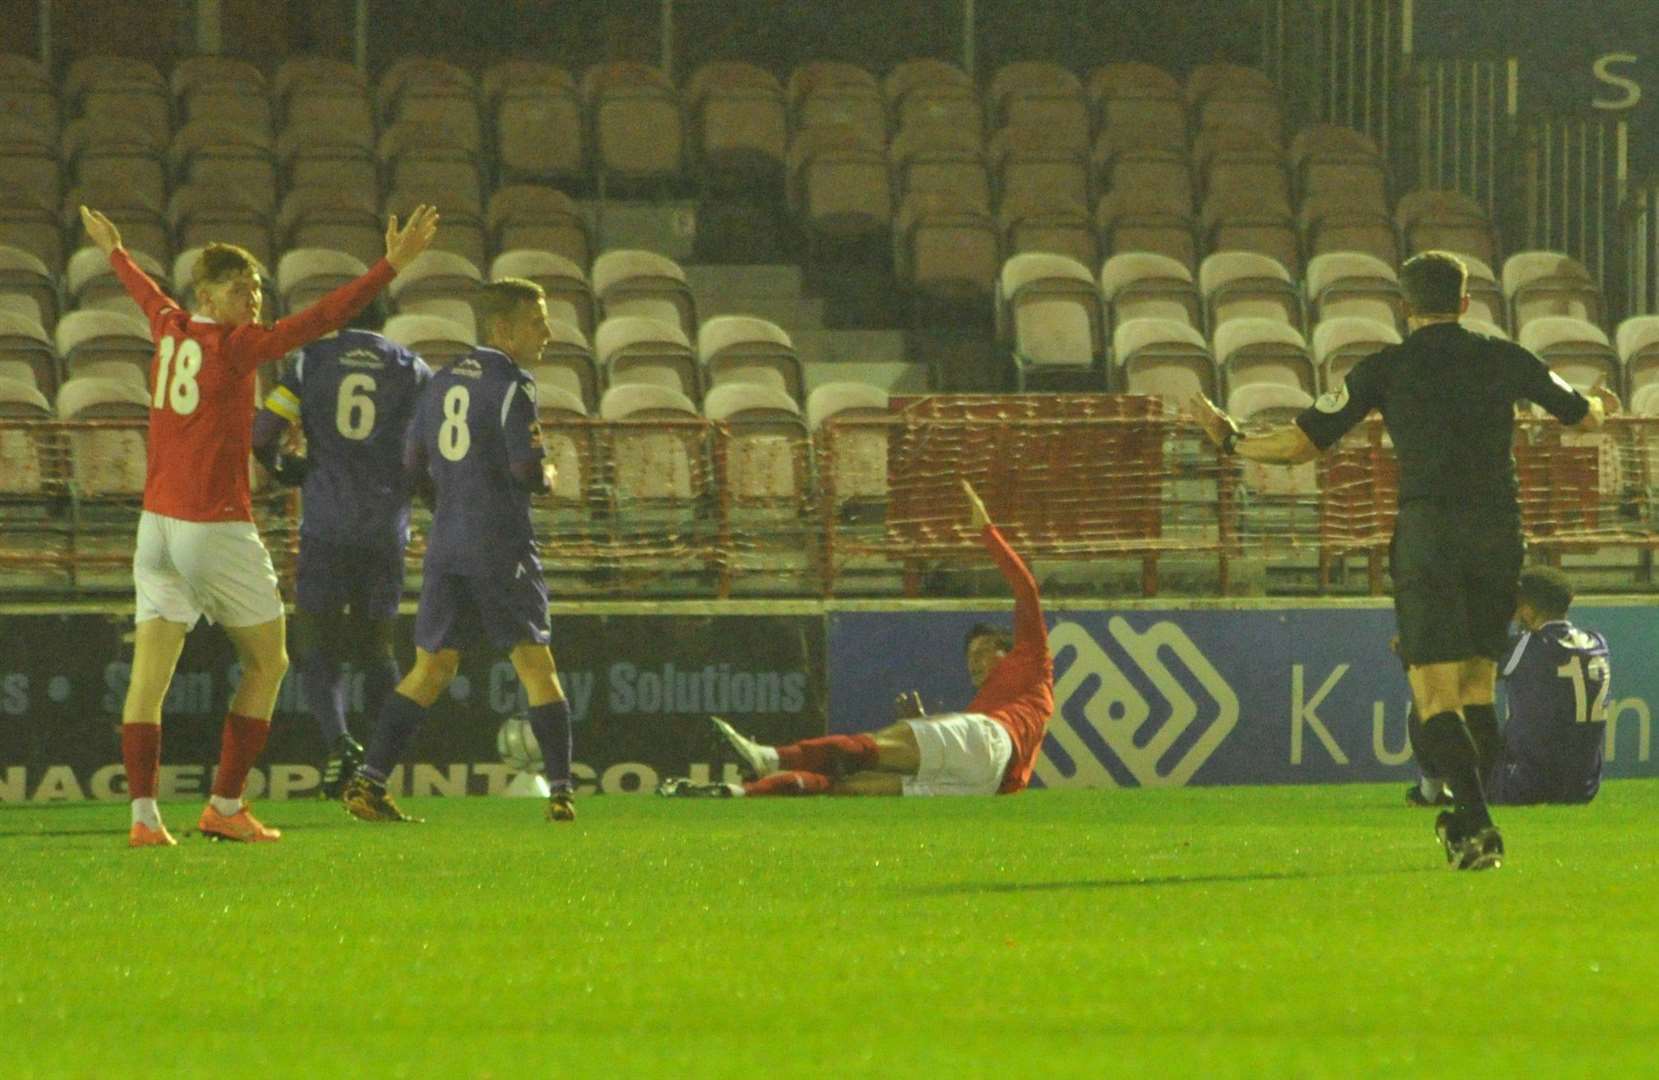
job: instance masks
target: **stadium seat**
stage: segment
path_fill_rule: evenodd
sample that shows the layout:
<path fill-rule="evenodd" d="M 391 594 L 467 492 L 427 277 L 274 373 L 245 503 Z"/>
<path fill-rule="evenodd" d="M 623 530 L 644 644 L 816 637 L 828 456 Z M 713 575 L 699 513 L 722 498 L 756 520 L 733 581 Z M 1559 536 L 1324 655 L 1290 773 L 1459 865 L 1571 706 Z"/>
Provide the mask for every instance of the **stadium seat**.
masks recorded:
<path fill-rule="evenodd" d="M 1485 210 L 1470 197 L 1459 192 L 1435 189 L 1422 189 L 1402 194 L 1395 208 L 1395 223 L 1401 235 L 1402 252 L 1407 256 L 1427 250 L 1446 250 L 1469 254 L 1489 265 L 1496 261 L 1498 250 L 1496 232 Z"/>
<path fill-rule="evenodd" d="M 849 381 L 832 381 L 816 387 L 807 398 L 806 414 L 811 434 L 820 452 L 819 479 L 824 492 L 838 511 L 851 501 L 884 501 L 888 491 L 887 457 L 889 432 L 885 424 L 871 424 L 864 421 L 885 421 L 889 415 L 888 394 L 882 389 L 865 383 Z"/>
<path fill-rule="evenodd" d="M 1219 396 L 1220 379 L 1215 362 L 1206 342 L 1198 330 L 1184 321 L 1143 317 L 1120 321 L 1114 330 L 1112 352 L 1116 371 L 1115 384 L 1125 393 L 1162 397 L 1167 411 L 1179 412 L 1194 393 L 1201 393 L 1214 400 Z"/>
<path fill-rule="evenodd" d="M 982 307 L 990 300 L 1001 263 L 998 228 L 985 210 L 974 204 L 958 204 L 946 196 L 914 191 L 904 199 L 894 225 L 895 274 L 917 302 Z"/>
<path fill-rule="evenodd" d="M 599 177 L 614 184 L 659 184 L 679 178 L 683 171 L 684 127 L 678 93 L 659 69 L 640 63 L 618 62 L 591 67 L 582 74 L 581 86 L 593 139 L 593 159 Z"/>
<path fill-rule="evenodd" d="M 1298 131 L 1289 144 L 1287 155 L 1297 196 L 1305 202 L 1310 196 L 1334 193 L 1345 194 L 1355 203 L 1386 208 L 1388 201 L 1386 165 L 1380 150 L 1370 137 L 1351 128 L 1332 124 L 1313 124 Z"/>
<path fill-rule="evenodd" d="M 32 252 L 0 243 L 0 290 L 25 294 L 34 299 L 41 312 L 41 323 L 48 329 L 55 325 L 59 308 L 58 292 L 51 273 L 44 261 Z"/>
<path fill-rule="evenodd" d="M 1029 192 L 1002 200 L 997 219 L 1002 241 L 1002 252 L 1006 256 L 1030 252 L 1043 252 L 1067 256 L 1087 266 L 1096 265 L 1100 260 L 1098 241 L 1088 212 L 1083 204 L 1074 202 L 1063 196 L 1037 192 Z"/>
<path fill-rule="evenodd" d="M 78 184 L 96 178 L 113 181 L 144 192 L 148 201 L 157 205 L 164 205 L 167 188 L 165 157 L 166 144 L 140 127 L 129 124 L 120 119 L 84 117 L 71 122 L 65 129 L 61 141 L 60 154 L 66 177 Z"/>
<path fill-rule="evenodd" d="M 281 248 L 324 248 L 343 251 L 371 266 L 384 256 L 384 225 L 380 218 L 377 201 L 372 193 L 356 189 L 327 186 L 309 186 L 289 190 L 280 207 L 277 220 L 277 239 Z"/>
<path fill-rule="evenodd" d="M 1094 220 L 1103 253 L 1109 257 L 1120 253 L 1147 252 L 1169 257 L 1191 268 L 1197 267 L 1197 244 L 1194 219 L 1190 207 L 1180 201 L 1179 194 L 1171 196 L 1150 188 L 1109 190 L 1096 204 Z"/>
<path fill-rule="evenodd" d="M 1213 352 L 1225 379 L 1229 395 L 1246 384 L 1257 382 L 1272 382 L 1298 387 L 1311 397 L 1320 392 L 1317 370 L 1304 338 L 1295 328 L 1281 320 L 1273 318 L 1246 317 L 1229 319 L 1218 324 L 1212 334 Z"/>
<path fill-rule="evenodd" d="M 1256 129 L 1224 126 L 1199 129 L 1192 143 L 1192 159 L 1201 197 L 1219 191 L 1255 195 L 1260 202 L 1271 206 L 1290 205 L 1291 189 L 1285 169 L 1282 147 L 1276 139 Z"/>
<path fill-rule="evenodd" d="M 586 275 L 578 264 L 562 256 L 543 250 L 508 250 L 498 255 L 491 264 L 489 277 L 492 282 L 510 277 L 533 281 L 544 289 L 550 318 L 571 323 L 584 335 L 591 334 L 597 323 L 596 302 Z"/>
<path fill-rule="evenodd" d="M 394 122 L 399 115 L 406 98 L 426 94 L 463 93 L 474 94 L 477 88 L 472 76 L 464 69 L 448 61 L 422 55 L 406 55 L 392 63 L 380 76 L 373 91 L 377 113 L 383 122 Z"/>
<path fill-rule="evenodd" d="M 545 345 L 535 368 L 538 386 L 554 387 L 578 400 L 585 414 L 596 411 L 600 396 L 600 382 L 599 371 L 589 341 L 579 328 L 566 321 L 554 318 L 548 322 L 553 338 Z"/>
<path fill-rule="evenodd" d="M 1659 315 L 1638 315 L 1623 320 L 1617 328 L 1614 339 L 1617 352 L 1625 373 L 1624 386 L 1630 401 L 1644 388 L 1659 382 Z"/>
<path fill-rule="evenodd" d="M 607 318 L 599 325 L 595 337 L 595 352 L 608 389 L 624 384 L 645 383 L 669 389 L 695 403 L 702 395 L 701 372 L 690 341 L 677 325 L 650 317 L 628 315 Z"/>
<path fill-rule="evenodd" d="M 1017 371 L 1027 387 L 1086 387 L 1097 380 L 1088 377 L 1104 357 L 1104 337 L 1098 289 L 1092 274 L 1079 262 L 1059 255 L 1028 253 L 1007 259 L 1000 274 L 996 310 L 999 338 L 1013 347 Z"/>
<path fill-rule="evenodd" d="M 1243 188 L 1214 189 L 1206 196 L 1200 212 L 1200 225 L 1206 248 L 1211 253 L 1233 251 L 1254 252 L 1274 260 L 1289 273 L 1295 274 L 1300 264 L 1299 246 L 1294 223 L 1288 203 L 1278 202 L 1276 194 L 1266 194 Z"/>
<path fill-rule="evenodd" d="M 143 319 L 120 312 L 83 309 L 69 313 L 59 322 L 55 332 L 55 346 L 68 379 L 74 379 L 84 365 L 93 361 L 122 361 L 141 374 L 141 382 L 147 378 L 155 347 L 150 337 L 149 326 Z"/>
<path fill-rule="evenodd" d="M 793 213 L 807 231 L 810 240 L 886 233 L 892 222 L 893 205 L 887 156 L 882 145 L 846 125 L 820 125 L 797 130 L 792 138 L 787 161 L 789 204 Z"/>
<path fill-rule="evenodd" d="M 408 303 L 436 299 L 456 300 L 465 304 L 484 280 L 482 272 L 477 265 L 465 258 L 446 251 L 428 250 L 418 256 L 400 271 L 387 287 L 388 298 L 397 310 L 402 311 Z"/>
<path fill-rule="evenodd" d="M 1229 392 L 1226 411 L 1242 424 L 1261 425 L 1274 425 L 1290 422 L 1298 414 L 1314 403 L 1313 397 L 1301 388 L 1274 381 L 1256 381 L 1243 383 Z"/>
<path fill-rule="evenodd" d="M 65 291 L 76 308 L 130 311 L 132 302 L 124 287 L 116 276 L 107 256 L 96 247 L 88 246 L 80 249 L 70 259 L 64 280 Z M 147 253 L 129 249 L 132 260 L 163 289 L 169 280 L 169 272 L 158 260 Z"/>
<path fill-rule="evenodd" d="M 168 82 L 178 115 L 188 122 L 211 115 L 213 119 L 256 126 L 265 137 L 271 136 L 270 89 L 261 70 L 249 62 L 221 56 L 199 55 L 182 58 L 172 67 Z"/>
<path fill-rule="evenodd" d="M 343 122 L 333 115 L 315 120 L 297 120 L 282 131 L 272 146 L 284 190 L 318 184 L 354 188 L 366 191 L 378 189 L 379 171 L 372 128 L 365 131 L 353 122 Z M 367 103 L 361 105 L 366 119 Z"/>
<path fill-rule="evenodd" d="M 285 310 L 292 313 L 303 309 L 334 289 L 366 273 L 369 267 L 360 259 L 345 252 L 323 248 L 294 248 L 283 253 L 276 266 L 276 284 Z"/>
<path fill-rule="evenodd" d="M 500 188 L 491 195 L 487 208 L 486 219 L 493 250 L 500 252 L 528 249 L 548 251 L 582 267 L 588 266 L 592 259 L 593 242 L 588 222 L 574 201 L 565 193 L 552 188 L 523 184 L 516 184 Z"/>
<path fill-rule="evenodd" d="M 33 369 L 27 362 L 0 358 L 0 495 L 33 495 L 42 491 L 46 477 L 43 466 L 41 441 L 35 431 L 5 423 L 14 420 L 37 421 L 50 419 L 52 414 L 48 400 L 35 384 Z"/>
<path fill-rule="evenodd" d="M 25 121 L 46 134 L 49 139 L 55 140 L 61 128 L 62 117 L 54 87 L 48 72 L 37 60 L 15 53 L 0 55 L 0 115 Z"/>
<path fill-rule="evenodd" d="M 1623 386 L 1622 372 L 1618 355 L 1599 326 L 1571 316 L 1539 315 L 1519 327 L 1517 342 L 1543 359 L 1553 372 L 1580 391 L 1587 391 L 1596 386 L 1604 386 L 1617 393 Z"/>
<path fill-rule="evenodd" d="M 1090 121 L 1080 82 L 1074 74 L 1057 64 L 1043 61 L 1016 61 L 1004 65 L 993 75 L 986 92 L 987 126 L 992 129 L 1013 128 L 1048 132 L 1057 142 L 1073 146 L 1087 146 L 1090 134 Z"/>
<path fill-rule="evenodd" d="M 880 86 L 870 73 L 853 64 L 831 61 L 808 61 L 793 70 L 787 84 L 792 134 L 796 137 L 806 129 L 829 127 L 852 130 L 859 142 L 882 146 L 887 141 L 888 117 Z"/>
<path fill-rule="evenodd" d="M 1519 334 L 1533 318 L 1561 315 L 1601 325 L 1603 308 L 1599 289 L 1582 263 L 1562 252 L 1535 250 L 1514 253 L 1503 262 L 1502 284 L 1510 315 L 1510 324 Z"/>
<path fill-rule="evenodd" d="M 1392 268 L 1398 261 L 1397 241 L 1392 221 L 1383 205 L 1369 203 L 1369 197 L 1352 193 L 1327 191 L 1308 194 L 1298 209 L 1296 221 L 1303 250 L 1309 258 L 1328 253 L 1352 251 L 1366 254 Z"/>
<path fill-rule="evenodd" d="M 73 431 L 69 435 L 71 473 L 80 497 L 135 497 L 143 493 L 146 469 L 145 435 L 143 429 L 104 429 Z M 63 383 L 56 398 L 56 411 L 61 420 L 123 420 L 147 422 L 151 397 L 142 386 L 127 380 L 72 378 Z"/>
<path fill-rule="evenodd" d="M 413 183 L 393 190 L 388 194 L 382 208 L 382 217 L 394 215 L 406 222 L 416 208 L 423 204 L 441 208 L 442 225 L 432 242 L 432 249 L 461 256 L 479 266 L 487 264 L 489 248 L 483 211 L 477 203 L 469 200 L 465 191 L 434 184 Z"/>
<path fill-rule="evenodd" d="M 899 134 L 916 124 L 943 125 L 981 137 L 984 124 L 983 113 L 971 78 L 956 65 L 933 58 L 916 58 L 900 62 L 883 78 L 882 87 L 887 109 Z"/>
<path fill-rule="evenodd" d="M 483 126 L 479 114 L 475 88 L 468 82 L 406 80 L 399 91 L 390 119 L 395 123 L 405 122 L 425 125 L 444 131 L 447 137 L 476 153 L 484 147 Z"/>
<path fill-rule="evenodd" d="M 185 249 L 177 254 L 172 261 L 170 277 L 167 282 L 159 283 L 175 297 L 193 298 L 192 288 L 194 270 L 205 248 L 205 244 Z"/>
<path fill-rule="evenodd" d="M 39 302 L 35 297 L 23 292 L 4 291 L 6 287 L 0 283 L 0 312 L 25 319 L 29 322 L 44 326 L 44 313 Z"/>
<path fill-rule="evenodd" d="M 166 84 L 157 68 L 146 61 L 109 55 L 87 55 L 71 63 L 66 71 L 63 85 L 64 96 L 78 116 L 116 118 L 129 127 L 141 129 L 158 144 L 166 144 L 171 130 L 171 106 Z"/>
<path fill-rule="evenodd" d="M 726 428 L 722 473 L 718 478 L 733 505 L 740 510 L 782 503 L 786 509 L 796 510 L 810 488 L 810 442 L 807 428 L 795 399 L 775 387 L 745 382 L 731 382 L 710 388 L 704 400 L 704 416 Z"/>
<path fill-rule="evenodd" d="M 1487 320 L 1465 317 L 1460 320 L 1460 324 L 1469 331 L 1507 341 L 1511 339 L 1507 331 L 1497 324 Z"/>
<path fill-rule="evenodd" d="M 272 230 L 272 207 L 257 201 L 257 195 L 233 185 L 226 186 L 197 182 L 175 189 L 169 201 L 168 216 L 174 241 L 174 250 L 203 246 L 212 242 L 233 243 L 245 248 L 263 265 L 268 267 L 275 260 Z"/>
<path fill-rule="evenodd" d="M 783 87 L 774 75 L 752 64 L 734 61 L 717 61 L 702 65 L 686 83 L 685 94 L 692 130 L 691 142 L 693 169 L 702 182 L 722 190 L 739 190 L 749 185 L 781 186 L 788 140 L 787 109 Z"/>
<path fill-rule="evenodd" d="M 1178 320 L 1196 328 L 1202 325 L 1202 303 L 1191 272 L 1183 263 L 1165 256 L 1146 252 L 1127 252 L 1111 256 L 1101 267 L 1099 282 L 1111 328 L 1131 319 L 1144 318 Z"/>
<path fill-rule="evenodd" d="M 1404 327 L 1404 307 L 1397 276 L 1390 266 L 1368 254 L 1347 251 L 1316 254 L 1308 263 L 1304 285 L 1307 305 L 1311 321 L 1318 322 L 1349 316 L 1367 318 L 1397 328 Z"/>
<path fill-rule="evenodd" d="M 1456 256 L 1463 261 L 1467 270 L 1466 291 L 1470 299 L 1465 322 L 1469 318 L 1480 319 L 1501 326 L 1507 338 L 1510 328 L 1507 306 L 1501 286 L 1491 268 L 1480 259 L 1458 251 Z"/>
<path fill-rule="evenodd" d="M 1355 363 L 1389 345 L 1400 343 L 1401 338 L 1394 324 L 1358 316 L 1336 316 L 1320 320 L 1314 327 L 1312 341 L 1314 361 L 1320 373 L 1320 384 L 1326 391 L 1340 386 Z"/>
<path fill-rule="evenodd" d="M 0 183 L 7 188 L 32 194 L 35 201 L 55 206 L 61 194 L 60 176 L 54 133 L 26 119 L 10 116 L 0 116 Z"/>
<path fill-rule="evenodd" d="M 1081 206 L 1091 205 L 1088 142 L 1072 142 L 1065 131 L 1037 128 L 1007 127 L 996 132 L 988 142 L 987 157 L 994 176 L 998 205 L 1017 199 L 1031 197 L 1069 200 Z"/>
<path fill-rule="evenodd" d="M 371 146 L 375 128 L 364 75 L 350 62 L 314 56 L 293 56 L 282 61 L 272 75 L 271 86 L 281 125 L 287 128 L 330 117 L 340 124 L 349 125 Z"/>
<path fill-rule="evenodd" d="M 553 65 L 526 61 L 506 61 L 485 72 L 485 92 L 492 108 L 497 160 L 503 182 L 557 181 L 566 182 L 582 178 L 588 170 L 587 140 L 581 98 L 569 71 Z"/>
<path fill-rule="evenodd" d="M 375 149 L 389 191 L 438 189 L 454 193 L 450 203 L 441 209 L 447 215 L 462 209 L 481 212 L 483 204 L 478 154 L 467 146 L 460 136 L 434 124 L 404 121 L 392 125 L 381 132 Z"/>
<path fill-rule="evenodd" d="M 418 354 L 436 369 L 472 352 L 475 343 L 467 327 L 443 317 L 425 314 L 398 314 L 388 319 L 382 331 L 384 336 Z"/>
<path fill-rule="evenodd" d="M 780 392 L 798 403 L 805 395 L 803 368 L 790 337 L 782 328 L 767 320 L 744 316 L 727 315 L 710 318 L 703 323 L 697 337 L 698 357 L 709 393 L 729 383 L 739 382 L 762 386 Z M 711 415 L 705 403 L 705 415 Z"/>
<path fill-rule="evenodd" d="M 948 198 L 953 205 L 989 211 L 991 204 L 990 178 L 986 167 L 983 141 L 977 127 L 965 128 L 918 121 L 899 131 L 888 150 L 896 197 L 900 199 L 911 193 L 923 193 Z"/>
<path fill-rule="evenodd" d="M 33 374 L 27 383 L 50 398 L 55 395 L 60 380 L 57 354 L 52 340 L 44 327 L 35 321 L 14 313 L 0 311 L 0 363 L 26 366 Z"/>
<path fill-rule="evenodd" d="M 618 316 L 641 316 L 663 320 L 676 325 L 687 338 L 696 332 L 697 324 L 695 302 L 682 268 L 671 259 L 648 251 L 622 249 L 605 252 L 596 259 L 592 268 L 592 285 L 604 318 L 608 319 Z"/>
<path fill-rule="evenodd" d="M 1094 114 L 1096 130 L 1104 133 L 1118 127 L 1136 127 L 1159 128 L 1178 133 L 1184 146 L 1187 117 L 1181 85 L 1167 71 L 1149 63 L 1129 61 L 1110 63 L 1094 69 L 1085 81 L 1085 93 Z"/>
<path fill-rule="evenodd" d="M 1104 129 L 1093 144 L 1089 161 L 1096 187 L 1109 193 L 1123 193 L 1123 202 L 1134 205 L 1155 201 L 1157 205 L 1190 214 L 1194 205 L 1195 193 L 1183 127 L 1174 127 L 1124 123 Z"/>
<path fill-rule="evenodd" d="M 692 402 L 680 393 L 661 385 L 632 384 L 610 387 L 601 401 L 600 417 L 607 422 L 630 421 L 630 426 L 616 429 L 610 436 L 610 484 L 606 487 L 621 525 L 636 522 L 654 530 L 672 529 L 687 522 L 695 509 L 695 501 L 707 489 L 707 470 L 704 458 L 705 436 L 703 422 Z M 637 421 L 660 421 L 660 426 L 640 425 Z"/>
<path fill-rule="evenodd" d="M 152 202 L 150 191 L 122 183 L 119 177 L 95 177 L 67 191 L 62 202 L 59 219 L 62 235 L 80 238 L 84 229 L 80 216 L 80 207 L 84 205 L 95 208 L 109 216 L 119 227 L 125 247 L 152 254 L 165 261 L 176 252 L 165 203 Z"/>
<path fill-rule="evenodd" d="M 477 341 L 479 336 L 474 309 L 469 301 L 452 296 L 428 296 L 416 299 L 406 299 L 396 307 L 397 314 L 436 316 L 461 327 L 470 340 Z"/>
<path fill-rule="evenodd" d="M 1274 317 L 1299 328 L 1303 325 L 1301 298 L 1285 266 L 1268 256 L 1249 251 L 1220 251 L 1207 256 L 1199 267 L 1198 284 L 1205 301 L 1205 325 L 1213 329 L 1226 320 L 1239 317 Z"/>
<path fill-rule="evenodd" d="M 52 269 L 63 266 L 63 240 L 54 208 L 34 193 L 17 188 L 0 188 L 0 245 L 28 253 Z"/>
<path fill-rule="evenodd" d="M 532 370 L 537 384 L 536 397 L 538 418 L 542 426 L 548 458 L 557 470 L 552 496 L 556 503 L 579 503 L 584 500 L 591 472 L 592 448 L 587 423 L 590 411 L 583 400 L 564 386 L 547 381 L 559 374 L 558 369 L 539 367 Z"/>
<path fill-rule="evenodd" d="M 1245 127 L 1258 131 L 1276 141 L 1281 138 L 1283 120 L 1276 87 L 1266 75 L 1257 69 L 1221 63 L 1199 65 L 1189 75 L 1186 87 L 1186 97 L 1199 129 L 1224 126 Z"/>

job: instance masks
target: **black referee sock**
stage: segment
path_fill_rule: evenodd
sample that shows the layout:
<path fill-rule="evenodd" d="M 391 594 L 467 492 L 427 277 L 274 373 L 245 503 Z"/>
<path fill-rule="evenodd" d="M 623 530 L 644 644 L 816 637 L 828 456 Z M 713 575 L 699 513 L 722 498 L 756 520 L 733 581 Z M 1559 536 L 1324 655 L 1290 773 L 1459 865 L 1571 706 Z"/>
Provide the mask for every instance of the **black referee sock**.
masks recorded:
<path fill-rule="evenodd" d="M 1494 704 L 1464 704 L 1463 713 L 1468 731 L 1477 751 L 1480 773 L 1483 781 L 1489 778 L 1502 750 L 1503 741 Z"/>
<path fill-rule="evenodd" d="M 1475 744 L 1463 720 L 1457 712 L 1445 711 L 1432 716 L 1423 722 L 1422 741 L 1428 755 L 1437 765 L 1452 792 L 1455 813 L 1471 831 L 1486 827 L 1492 824 L 1486 805 L 1479 767 L 1479 758 Z"/>

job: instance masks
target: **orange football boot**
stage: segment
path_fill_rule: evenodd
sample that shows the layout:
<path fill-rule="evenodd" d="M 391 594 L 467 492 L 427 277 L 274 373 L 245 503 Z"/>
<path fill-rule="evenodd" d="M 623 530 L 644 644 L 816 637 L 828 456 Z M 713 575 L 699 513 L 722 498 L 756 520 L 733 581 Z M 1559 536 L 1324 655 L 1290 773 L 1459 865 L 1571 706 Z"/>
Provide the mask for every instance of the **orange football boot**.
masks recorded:
<path fill-rule="evenodd" d="M 163 825 L 153 828 L 141 822 L 134 822 L 129 833 L 129 847 L 136 848 L 154 846 L 176 846 L 177 842 Z"/>
<path fill-rule="evenodd" d="M 225 816 L 219 812 L 210 803 L 205 806 L 198 823 L 198 830 L 205 836 L 215 839 L 242 842 L 273 842 L 282 838 L 280 830 L 267 827 L 252 816 L 246 805 L 234 815 Z"/>

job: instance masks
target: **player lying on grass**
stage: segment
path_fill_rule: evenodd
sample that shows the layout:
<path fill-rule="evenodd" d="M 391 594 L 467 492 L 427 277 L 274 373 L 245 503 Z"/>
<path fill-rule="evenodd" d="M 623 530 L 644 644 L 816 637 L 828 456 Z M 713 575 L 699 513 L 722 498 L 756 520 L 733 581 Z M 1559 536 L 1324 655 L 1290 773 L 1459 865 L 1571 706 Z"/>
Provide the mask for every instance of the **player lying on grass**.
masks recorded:
<path fill-rule="evenodd" d="M 242 675 L 225 719 L 220 760 L 198 827 L 205 836 L 240 841 L 273 841 L 281 835 L 252 818 L 241 798 L 248 772 L 264 746 L 278 690 L 288 665 L 283 607 L 272 565 L 253 522 L 248 475 L 257 368 L 324 334 L 340 328 L 432 241 L 438 218 L 432 207 L 420 206 L 401 230 L 393 217 L 386 232 L 386 256 L 363 276 L 328 294 L 311 307 L 268 326 L 259 324 L 262 302 L 258 261 L 234 245 L 209 244 L 193 270 L 195 314 L 188 313 L 140 270 L 123 247 L 119 231 L 105 215 L 83 206 L 80 213 L 89 238 L 107 255 L 118 278 L 146 315 L 157 347 L 151 363 L 146 482 L 133 562 L 136 603 L 133 666 L 123 709 L 122 746 L 131 804 L 130 846 L 170 846 L 175 842 L 162 823 L 155 800 L 160 758 L 161 707 L 189 630 L 204 616 L 224 627 L 238 654 Z"/>
<path fill-rule="evenodd" d="M 991 522 L 982 502 L 966 480 L 961 483 L 970 505 L 972 525 L 1012 589 L 1015 600 L 1013 638 L 989 626 L 975 626 L 966 642 L 967 665 L 978 693 L 963 712 L 922 715 L 915 697 L 904 699 L 917 714 L 870 734 L 833 735 L 776 747 L 762 745 L 743 736 L 718 717 L 712 723 L 754 779 L 744 785 L 696 784 L 684 779 L 665 780 L 658 793 L 671 796 L 858 795 L 896 796 L 1013 794 L 1026 788 L 1053 709 L 1053 669 L 1037 586 L 1029 570 Z"/>
<path fill-rule="evenodd" d="M 1512 645 L 1500 671 L 1506 687 L 1508 717 L 1500 736 L 1481 748 L 1483 777 L 1489 801 L 1496 804 L 1587 803 L 1597 794 L 1602 771 L 1610 672 L 1607 642 L 1601 634 L 1576 627 L 1566 617 L 1574 595 L 1570 580 L 1557 568 L 1529 566 L 1520 576 L 1516 620 L 1523 631 Z M 1414 744 L 1424 776 L 1411 801 L 1418 805 L 1433 805 L 1445 787 L 1437 763 Z"/>
<path fill-rule="evenodd" d="M 254 421 L 254 452 L 279 481 L 302 486 L 303 503 L 295 594 L 296 661 L 306 703 L 318 724 L 327 753 L 320 794 L 337 800 L 364 756 L 347 728 L 344 661 L 354 659 L 364 674 L 364 715 L 377 718 L 387 695 L 402 677 L 393 650 L 393 628 L 404 585 L 404 555 L 410 531 L 410 489 L 402 460 L 418 399 L 433 372 L 418 356 L 377 333 L 383 322 L 383 305 L 377 300 L 361 312 L 348 329 L 306 345 L 287 367 Z M 307 455 L 285 454 L 281 445 L 292 424 L 303 428 Z"/>
<path fill-rule="evenodd" d="M 530 496 L 551 492 L 556 480 L 555 466 L 545 460 L 533 377 L 524 368 L 535 363 L 551 336 L 543 288 L 532 281 L 508 278 L 481 287 L 472 301 L 485 344 L 436 373 L 419 402 L 405 464 L 414 483 L 428 487 L 434 502 L 415 630 L 416 663 L 386 700 L 359 773 L 346 787 L 342 798 L 348 812 L 364 821 L 411 822 L 386 791 L 385 783 L 429 709 L 458 672 L 460 651 L 486 641 L 508 653 L 528 699 L 530 724 L 543 753 L 544 772 L 552 790 L 546 813 L 549 821 L 573 821 L 570 714 L 549 646 L 548 594 L 531 521 Z"/>

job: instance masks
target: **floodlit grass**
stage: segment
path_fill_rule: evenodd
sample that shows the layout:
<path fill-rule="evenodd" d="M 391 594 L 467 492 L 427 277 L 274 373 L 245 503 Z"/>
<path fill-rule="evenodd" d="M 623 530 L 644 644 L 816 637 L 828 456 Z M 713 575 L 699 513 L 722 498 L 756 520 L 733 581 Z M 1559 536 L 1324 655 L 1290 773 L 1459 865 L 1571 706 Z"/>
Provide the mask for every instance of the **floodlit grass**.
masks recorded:
<path fill-rule="evenodd" d="M 1659 1040 L 1658 782 L 1610 782 L 1592 807 L 1503 810 L 1511 862 L 1493 874 L 1450 873 L 1431 837 L 1432 813 L 1402 806 L 1400 786 L 1033 793 L 1010 799 L 689 801 L 617 796 L 583 800 L 575 826 L 546 825 L 534 800 L 408 800 L 427 825 L 371 827 L 323 803 L 267 804 L 261 816 L 288 831 L 281 845 L 245 848 L 183 836 L 177 850 L 126 850 L 124 805 L 0 809 L 0 1072 L 7 1076 L 638 1076 L 1406 1075 L 1401 1069 L 1472 1076 L 1638 1075 L 1652 1069 Z M 194 823 L 195 804 L 164 807 L 176 832 Z"/>

